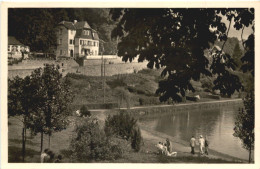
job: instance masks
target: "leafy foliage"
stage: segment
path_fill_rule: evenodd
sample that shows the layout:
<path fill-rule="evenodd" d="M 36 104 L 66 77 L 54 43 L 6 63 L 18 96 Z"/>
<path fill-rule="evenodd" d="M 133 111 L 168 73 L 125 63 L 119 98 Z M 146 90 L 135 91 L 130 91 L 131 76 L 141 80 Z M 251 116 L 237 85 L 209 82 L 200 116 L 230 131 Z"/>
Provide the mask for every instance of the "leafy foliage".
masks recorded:
<path fill-rule="evenodd" d="M 254 40 L 255 42 L 254 34 L 251 34 L 248 38 L 244 43 L 244 44 L 246 48 L 246 52 L 242 58 L 241 59 L 241 60 L 243 64 L 241 67 L 241 68 L 243 71 L 244 72 L 250 72 L 254 78 L 254 62 L 255 54 L 255 50 L 254 46 L 255 44 Z"/>
<path fill-rule="evenodd" d="M 78 123 L 76 127 L 75 133 L 76 133 L 71 142 L 72 157 L 80 162 L 98 161 L 103 160 L 113 160 L 118 158 L 122 156 L 124 150 L 125 144 L 126 143 L 121 140 L 119 140 L 111 137 L 107 137 L 103 130 L 100 127 L 96 119 L 85 119 L 82 123 Z"/>
<path fill-rule="evenodd" d="M 243 54 L 241 49 L 240 48 L 239 44 L 237 43 L 234 48 L 233 55 L 234 56 L 232 56 L 234 60 L 237 65 L 237 67 L 239 70 L 242 64 L 241 60 L 242 54 Z"/>
<path fill-rule="evenodd" d="M 80 109 L 80 112 L 81 116 L 85 117 L 90 116 L 91 116 L 91 112 L 87 109 L 87 107 L 83 105 Z"/>
<path fill-rule="evenodd" d="M 175 9 L 163 8 L 151 9 L 131 8 L 119 9 L 111 9 L 112 19 L 117 20 L 118 24 L 112 33 L 113 37 L 120 36 L 122 41 L 118 44 L 118 54 L 125 61 L 132 61 L 135 57 L 139 56 L 139 61 L 149 60 L 148 67 L 164 68 L 161 75 L 165 78 L 159 82 L 159 87 L 156 93 L 160 95 L 160 101 L 166 101 L 170 98 L 176 101 L 181 101 L 185 95 L 187 90 L 195 91 L 190 80 L 199 81 L 201 75 L 210 76 L 215 75 L 220 76 L 215 82 L 215 89 L 220 89 L 223 94 L 229 95 L 241 87 L 238 77 L 231 72 L 235 69 L 232 59 L 229 55 L 222 55 L 222 49 L 213 59 L 214 65 L 209 68 L 209 60 L 204 54 L 204 50 L 210 48 L 210 44 L 214 44 L 215 40 L 226 41 L 229 29 L 222 21 L 222 17 L 226 16 L 228 21 L 235 21 L 234 27 L 239 31 L 243 27 L 247 27 L 253 24 L 254 18 L 254 9 L 246 9 L 244 8 L 236 9 Z M 225 83 L 220 82 L 225 79 Z"/>
<path fill-rule="evenodd" d="M 8 8 L 8 36 L 14 36 L 20 41 L 24 44 L 29 45 L 32 51 L 53 52 L 57 44 L 56 33 L 56 25 L 62 21 L 71 21 L 75 20 L 82 21 L 87 21 L 93 29 L 94 29 L 98 32 L 99 36 L 102 40 L 106 41 L 105 45 L 105 50 L 104 54 L 112 54 L 116 53 L 116 41 L 111 39 L 111 31 L 115 26 L 115 22 L 111 21 L 109 15 L 109 9 L 101 8 Z"/>
<path fill-rule="evenodd" d="M 68 108 L 72 101 L 73 97 L 71 94 L 69 86 L 66 80 L 62 81 L 62 75 L 59 71 L 57 66 L 51 65 L 46 64 L 43 69 L 40 68 L 35 70 L 31 75 L 31 83 L 38 88 L 37 92 L 35 94 L 35 102 L 37 110 L 30 117 L 31 122 L 30 127 L 35 133 L 39 132 L 43 132 L 47 134 L 51 135 L 53 131 L 60 131 L 66 128 L 69 122 L 67 118 L 70 114 L 70 112 Z"/>
<path fill-rule="evenodd" d="M 112 116 L 109 115 L 107 118 L 105 122 L 105 131 L 108 136 L 111 135 L 115 134 L 126 140 L 131 141 L 131 145 L 132 147 L 135 151 L 139 151 L 141 147 L 142 139 L 141 133 L 139 128 L 137 125 L 137 120 L 133 117 L 128 114 L 129 113 L 120 112 L 119 114 Z"/>
<path fill-rule="evenodd" d="M 255 130 L 255 118 L 254 101 L 254 97 L 253 93 L 249 93 L 244 99 L 244 108 L 246 109 L 242 109 L 240 110 L 236 120 L 235 125 L 234 132 L 235 130 L 234 136 L 239 138 L 242 140 L 244 148 L 246 148 L 249 152 L 249 163 L 251 160 L 251 150 L 255 149 L 254 148 L 254 142 L 255 136 L 254 138 Z"/>

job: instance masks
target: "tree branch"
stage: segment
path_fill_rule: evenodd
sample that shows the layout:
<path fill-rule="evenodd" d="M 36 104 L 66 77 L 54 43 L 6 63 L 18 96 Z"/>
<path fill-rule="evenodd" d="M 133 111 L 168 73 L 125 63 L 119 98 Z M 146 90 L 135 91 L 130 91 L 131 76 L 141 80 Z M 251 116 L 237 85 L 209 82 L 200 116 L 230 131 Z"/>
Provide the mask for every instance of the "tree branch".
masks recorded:
<path fill-rule="evenodd" d="M 244 49 L 245 50 L 243 38 L 244 25 L 243 24 L 241 36 L 242 45 Z"/>

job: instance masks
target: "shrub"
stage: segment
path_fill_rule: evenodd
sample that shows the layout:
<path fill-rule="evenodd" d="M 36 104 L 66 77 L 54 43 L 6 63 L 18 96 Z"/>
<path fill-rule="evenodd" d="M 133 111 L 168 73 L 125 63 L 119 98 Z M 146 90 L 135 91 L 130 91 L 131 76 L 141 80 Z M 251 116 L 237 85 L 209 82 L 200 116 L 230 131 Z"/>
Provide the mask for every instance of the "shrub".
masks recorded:
<path fill-rule="evenodd" d="M 202 83 L 201 87 L 205 89 L 209 89 L 207 90 L 212 91 L 212 89 L 214 86 L 214 85 L 211 79 L 207 79 L 205 78 L 201 80 L 201 85 Z"/>
<path fill-rule="evenodd" d="M 70 145 L 72 153 L 71 157 L 79 162 L 88 162 L 92 161 L 109 160 L 113 160 L 121 157 L 124 151 L 125 143 L 118 139 L 111 137 L 107 137 L 104 131 L 100 127 L 96 119 L 85 119 L 82 123 L 78 124 L 77 124 L 75 132 L 76 133 L 72 140 Z"/>
<path fill-rule="evenodd" d="M 132 148 L 136 151 L 138 152 L 141 148 L 142 139 L 140 130 L 139 128 L 135 128 L 133 131 L 132 139 L 131 144 Z"/>
<path fill-rule="evenodd" d="M 117 79 L 116 79 L 109 81 L 105 82 L 113 89 L 117 87 L 122 87 L 126 86 L 126 82 L 125 84 L 124 79 L 118 76 Z"/>
<path fill-rule="evenodd" d="M 80 109 L 80 113 L 82 117 L 84 117 L 91 116 L 91 112 L 87 109 L 87 107 L 83 105 Z"/>
<path fill-rule="evenodd" d="M 109 115 L 106 120 L 105 123 L 105 132 L 107 136 L 109 136 L 113 134 L 117 135 L 129 141 L 131 141 L 131 145 L 134 150 L 139 151 L 141 147 L 141 145 L 142 139 L 140 130 L 137 124 L 137 120 L 133 117 L 132 117 L 127 113 L 120 112 L 119 114 L 112 116 Z"/>
<path fill-rule="evenodd" d="M 142 105 L 143 105 L 144 99 L 143 98 L 139 98 L 139 104 Z"/>

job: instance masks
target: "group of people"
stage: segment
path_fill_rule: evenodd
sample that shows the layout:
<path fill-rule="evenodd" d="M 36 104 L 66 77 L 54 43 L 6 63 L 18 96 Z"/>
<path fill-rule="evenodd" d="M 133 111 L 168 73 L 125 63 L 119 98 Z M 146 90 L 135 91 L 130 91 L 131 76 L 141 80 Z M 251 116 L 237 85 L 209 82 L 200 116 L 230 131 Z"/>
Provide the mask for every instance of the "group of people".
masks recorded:
<path fill-rule="evenodd" d="M 208 155 L 208 151 L 209 143 L 206 137 L 205 136 L 205 140 L 201 134 L 198 140 L 199 148 L 201 156 L 202 155 L 206 154 L 207 155 Z M 194 149 L 196 144 L 196 140 L 194 136 L 192 136 L 190 140 L 191 153 L 194 154 L 195 154 L 195 153 Z"/>
<path fill-rule="evenodd" d="M 47 149 L 45 149 L 41 154 L 41 163 L 61 163 L 62 157 L 61 155 L 58 155 L 55 160 L 55 155 L 51 150 Z"/>
<path fill-rule="evenodd" d="M 172 149 L 172 145 L 171 141 L 167 138 L 165 143 L 161 142 L 159 142 L 156 146 L 158 149 L 160 154 L 163 154 L 167 156 L 177 156 L 177 152 L 173 152 Z"/>

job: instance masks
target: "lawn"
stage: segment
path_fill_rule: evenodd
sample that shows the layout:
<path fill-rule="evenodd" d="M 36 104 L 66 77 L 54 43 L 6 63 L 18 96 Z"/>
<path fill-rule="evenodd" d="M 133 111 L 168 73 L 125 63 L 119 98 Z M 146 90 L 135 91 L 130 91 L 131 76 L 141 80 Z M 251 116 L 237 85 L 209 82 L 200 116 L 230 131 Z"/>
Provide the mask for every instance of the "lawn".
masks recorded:
<path fill-rule="evenodd" d="M 186 152 L 178 152 L 178 157 L 167 157 L 163 155 L 159 155 L 153 141 L 149 140 L 144 137 L 143 145 L 139 152 L 135 152 L 130 149 L 123 154 L 122 158 L 117 159 L 112 161 L 97 161 L 100 163 L 148 163 L 236 163 L 233 161 L 227 161 L 222 159 L 212 158 L 204 157 L 206 156 L 201 157 L 197 155 L 193 156 Z M 71 159 L 69 155 L 70 155 L 69 147 L 70 145 L 71 139 L 74 133 L 74 125 L 77 120 L 82 117 L 69 116 L 71 122 L 67 129 L 60 132 L 54 133 L 51 137 L 51 144 L 49 148 L 55 153 L 55 155 L 61 154 L 63 157 L 63 162 L 78 162 Z M 9 117 L 8 136 L 8 162 L 22 162 L 22 157 L 21 153 L 22 141 L 21 133 L 22 129 L 22 124 L 19 118 L 13 117 Z M 26 154 L 25 162 L 30 163 L 36 163 L 40 162 L 40 135 L 31 136 L 29 131 L 27 131 Z M 48 148 L 48 136 L 44 136 L 44 148 Z"/>

